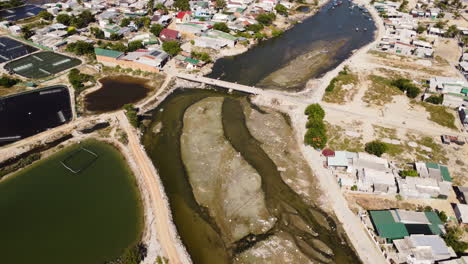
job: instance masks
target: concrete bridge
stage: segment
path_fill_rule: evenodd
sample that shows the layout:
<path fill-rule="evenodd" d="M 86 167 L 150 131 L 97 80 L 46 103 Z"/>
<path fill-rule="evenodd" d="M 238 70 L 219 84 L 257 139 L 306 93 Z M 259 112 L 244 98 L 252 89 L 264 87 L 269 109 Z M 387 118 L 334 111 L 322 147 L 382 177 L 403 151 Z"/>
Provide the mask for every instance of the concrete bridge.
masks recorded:
<path fill-rule="evenodd" d="M 190 74 L 180 73 L 176 73 L 175 76 L 179 78 L 195 82 L 216 86 L 221 88 L 230 89 L 237 91 L 258 95 L 261 95 L 293 102 L 297 104 L 309 104 L 313 103 L 313 100 L 305 98 L 301 98 L 290 95 L 284 92 L 263 89 L 252 86 L 243 85 L 243 84 L 234 83 L 217 79 L 214 79 L 202 76 Z"/>

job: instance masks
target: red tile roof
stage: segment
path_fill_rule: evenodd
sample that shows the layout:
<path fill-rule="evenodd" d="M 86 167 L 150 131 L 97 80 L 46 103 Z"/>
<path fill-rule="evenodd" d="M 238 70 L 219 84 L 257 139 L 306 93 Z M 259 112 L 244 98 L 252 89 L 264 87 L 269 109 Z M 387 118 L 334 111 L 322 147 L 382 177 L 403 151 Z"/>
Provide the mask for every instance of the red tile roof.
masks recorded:
<path fill-rule="evenodd" d="M 166 28 L 162 30 L 159 36 L 164 40 L 176 40 L 178 37 L 179 33 L 178 31 Z"/>
<path fill-rule="evenodd" d="M 184 19 L 183 18 L 186 14 L 191 15 L 191 12 L 189 11 L 185 11 L 183 12 L 179 12 L 176 17 L 176 18 L 180 19 Z"/>

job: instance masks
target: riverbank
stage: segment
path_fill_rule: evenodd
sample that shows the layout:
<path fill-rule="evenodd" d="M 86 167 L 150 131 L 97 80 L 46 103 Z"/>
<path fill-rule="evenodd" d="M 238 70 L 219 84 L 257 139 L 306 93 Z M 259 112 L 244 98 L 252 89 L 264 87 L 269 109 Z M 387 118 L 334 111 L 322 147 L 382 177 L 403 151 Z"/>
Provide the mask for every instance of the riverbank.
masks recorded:
<path fill-rule="evenodd" d="M 305 90 L 297 93 L 297 95 L 306 96 L 312 99 L 316 102 L 320 102 L 322 99 L 326 88 L 333 78 L 338 75 L 339 72 L 343 70 L 346 65 L 352 65 L 356 61 L 362 62 L 358 58 L 365 55 L 369 50 L 375 46 L 378 41 L 382 38 L 385 32 L 383 21 L 374 7 L 366 0 L 353 0 L 353 2 L 359 5 L 363 5 L 369 12 L 374 22 L 376 29 L 374 33 L 374 37 L 373 41 L 364 46 L 357 50 L 348 58 L 344 61 L 340 63 L 337 67 L 330 71 L 326 73 L 323 77 L 316 79 L 310 79 L 306 85 Z M 370 64 L 368 68 L 373 68 Z"/>

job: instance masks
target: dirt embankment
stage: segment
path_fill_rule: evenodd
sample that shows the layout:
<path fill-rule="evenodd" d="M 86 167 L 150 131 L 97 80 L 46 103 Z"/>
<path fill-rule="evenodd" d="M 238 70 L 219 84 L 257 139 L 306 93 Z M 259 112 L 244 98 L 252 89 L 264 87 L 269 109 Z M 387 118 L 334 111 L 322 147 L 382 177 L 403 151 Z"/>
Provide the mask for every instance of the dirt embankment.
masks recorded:
<path fill-rule="evenodd" d="M 208 208 L 209 213 L 218 225 L 227 243 L 232 243 L 251 233 L 256 234 L 264 233 L 272 228 L 276 220 L 270 214 L 266 208 L 263 192 L 261 188 L 261 177 L 243 158 L 224 137 L 221 113 L 223 101 L 223 97 L 211 97 L 198 102 L 187 109 L 184 118 L 184 127 L 181 142 L 182 157 L 186 166 L 195 197 L 199 204 Z"/>

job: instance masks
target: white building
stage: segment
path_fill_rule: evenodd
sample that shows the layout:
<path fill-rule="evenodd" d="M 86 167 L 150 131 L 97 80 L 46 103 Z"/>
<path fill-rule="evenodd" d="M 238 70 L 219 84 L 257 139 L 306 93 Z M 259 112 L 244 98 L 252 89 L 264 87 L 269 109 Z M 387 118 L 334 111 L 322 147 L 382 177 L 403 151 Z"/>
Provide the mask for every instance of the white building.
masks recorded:
<path fill-rule="evenodd" d="M 456 257 L 456 255 L 452 248 L 447 246 L 444 240 L 440 236 L 436 235 L 411 235 L 402 239 L 394 240 L 393 243 L 397 250 L 399 263 L 418 264 L 431 264 L 437 261 L 448 259 L 452 257 Z"/>
<path fill-rule="evenodd" d="M 455 204 L 454 209 L 455 214 L 459 222 L 464 224 L 468 224 L 468 205 L 466 204 Z"/>

